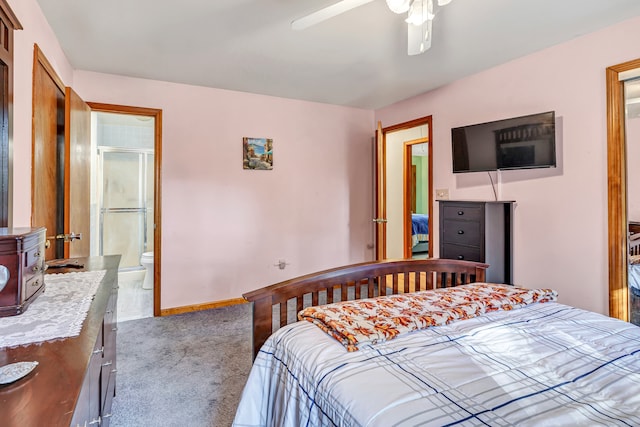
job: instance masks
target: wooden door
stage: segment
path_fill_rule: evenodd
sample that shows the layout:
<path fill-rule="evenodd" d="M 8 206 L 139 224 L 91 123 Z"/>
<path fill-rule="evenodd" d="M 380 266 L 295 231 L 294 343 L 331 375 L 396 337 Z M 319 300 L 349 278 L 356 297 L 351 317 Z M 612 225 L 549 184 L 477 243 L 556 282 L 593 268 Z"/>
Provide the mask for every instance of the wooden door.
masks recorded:
<path fill-rule="evenodd" d="M 90 255 L 90 237 L 91 157 L 91 108 L 68 86 L 66 90 L 65 115 L 65 150 L 67 167 L 65 169 L 65 220 L 64 235 L 80 235 L 81 239 L 73 239 L 65 244 L 65 258 L 72 257 L 84 257 Z"/>
<path fill-rule="evenodd" d="M 31 226 L 43 226 L 47 228 L 48 247 L 45 251 L 45 260 L 72 257 L 89 256 L 90 240 L 90 128 L 90 107 L 70 88 L 66 88 L 36 44 L 34 57 L 33 107 L 32 207 Z M 81 239 L 73 237 L 81 235 Z"/>
<path fill-rule="evenodd" d="M 36 44 L 34 63 L 33 99 L 32 184 L 32 202 L 31 223 L 33 227 L 46 227 L 48 236 L 55 236 L 59 234 L 64 234 L 64 148 L 65 144 L 64 131 L 64 107 L 65 99 L 64 86 Z M 64 245 L 62 240 L 49 239 L 49 245 L 45 252 L 45 259 L 63 258 L 64 254 Z"/>
<path fill-rule="evenodd" d="M 385 153 L 385 147 L 384 134 L 382 128 L 381 122 L 378 122 L 375 145 L 375 189 L 374 193 L 375 201 L 375 217 L 373 220 L 375 224 L 376 260 L 382 260 L 386 258 L 386 186 Z"/>

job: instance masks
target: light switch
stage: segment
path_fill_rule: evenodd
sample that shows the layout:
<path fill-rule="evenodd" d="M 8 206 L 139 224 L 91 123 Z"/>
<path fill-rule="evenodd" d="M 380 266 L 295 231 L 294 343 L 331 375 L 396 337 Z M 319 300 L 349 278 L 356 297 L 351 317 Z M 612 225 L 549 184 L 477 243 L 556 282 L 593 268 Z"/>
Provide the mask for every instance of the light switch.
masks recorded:
<path fill-rule="evenodd" d="M 436 199 L 439 200 L 448 200 L 449 198 L 449 190 L 447 189 L 436 189 Z"/>

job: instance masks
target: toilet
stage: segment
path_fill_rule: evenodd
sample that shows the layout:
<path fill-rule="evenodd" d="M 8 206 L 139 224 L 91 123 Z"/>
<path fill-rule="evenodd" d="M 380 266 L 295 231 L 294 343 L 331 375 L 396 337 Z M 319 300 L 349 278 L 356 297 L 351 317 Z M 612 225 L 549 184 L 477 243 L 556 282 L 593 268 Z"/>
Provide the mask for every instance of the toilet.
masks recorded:
<path fill-rule="evenodd" d="M 154 252 L 146 252 L 142 254 L 140 261 L 141 265 L 146 269 L 144 280 L 142 286 L 143 289 L 153 289 L 154 281 Z"/>

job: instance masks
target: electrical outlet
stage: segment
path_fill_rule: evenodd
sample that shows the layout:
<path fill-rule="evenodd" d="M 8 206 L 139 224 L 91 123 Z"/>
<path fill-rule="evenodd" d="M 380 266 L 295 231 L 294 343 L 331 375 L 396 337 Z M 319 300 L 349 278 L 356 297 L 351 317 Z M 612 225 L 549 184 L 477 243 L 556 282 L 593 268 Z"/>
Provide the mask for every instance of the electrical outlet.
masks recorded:
<path fill-rule="evenodd" d="M 436 189 L 436 199 L 441 200 L 448 200 L 449 198 L 449 190 L 447 189 Z"/>

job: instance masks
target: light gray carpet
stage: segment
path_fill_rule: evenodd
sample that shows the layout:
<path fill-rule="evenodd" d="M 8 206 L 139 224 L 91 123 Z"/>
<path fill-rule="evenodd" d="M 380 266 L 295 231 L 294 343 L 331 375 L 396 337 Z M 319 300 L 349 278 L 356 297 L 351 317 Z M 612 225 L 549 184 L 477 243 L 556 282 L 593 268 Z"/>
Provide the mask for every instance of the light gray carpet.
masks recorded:
<path fill-rule="evenodd" d="M 118 323 L 117 350 L 117 387 L 112 410 L 113 414 L 111 425 L 115 427 L 163 426 L 230 426 L 252 363 L 251 350 L 251 304 L 243 304 L 223 308 L 171 316 L 126 321 Z"/>

